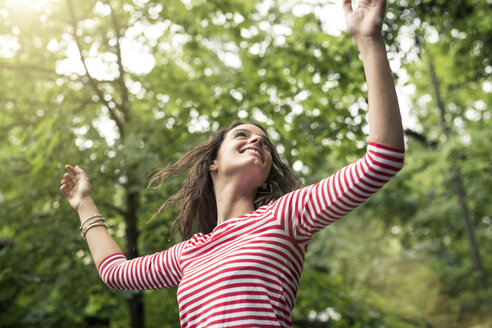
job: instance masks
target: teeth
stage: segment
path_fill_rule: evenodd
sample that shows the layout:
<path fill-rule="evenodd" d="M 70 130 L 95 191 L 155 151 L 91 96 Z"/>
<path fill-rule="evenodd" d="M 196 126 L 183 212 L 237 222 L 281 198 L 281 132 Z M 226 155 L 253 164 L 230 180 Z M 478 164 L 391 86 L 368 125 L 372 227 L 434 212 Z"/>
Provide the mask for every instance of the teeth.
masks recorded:
<path fill-rule="evenodd" d="M 253 149 L 247 149 L 243 152 L 248 152 L 258 154 L 261 158 L 261 153 Z"/>

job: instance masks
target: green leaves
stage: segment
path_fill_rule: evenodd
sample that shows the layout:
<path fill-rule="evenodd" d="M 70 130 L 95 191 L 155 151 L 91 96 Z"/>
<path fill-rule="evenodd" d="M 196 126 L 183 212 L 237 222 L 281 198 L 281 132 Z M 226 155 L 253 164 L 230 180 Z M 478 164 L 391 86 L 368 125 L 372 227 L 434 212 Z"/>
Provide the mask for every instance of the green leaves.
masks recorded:
<path fill-rule="evenodd" d="M 364 74 L 355 44 L 346 33 L 336 37 L 323 32 L 317 11 L 302 16 L 279 2 L 267 6 L 254 1 L 85 1 L 73 0 L 73 19 L 67 1 L 44 1 L 23 9 L 14 1 L 0 3 L 0 42 L 9 41 L 0 51 L 0 216 L 3 222 L 0 231 L 0 320 L 2 327 L 62 327 L 107 325 L 127 327 L 131 314 L 125 303 L 133 294 L 108 290 L 99 280 L 85 245 L 78 239 L 76 215 L 57 191 L 65 163 L 78 164 L 88 172 L 96 199 L 118 242 L 124 246 L 129 214 L 128 195 L 138 195 L 131 212 L 138 220 L 139 239 L 133 247 L 146 254 L 167 248 L 170 224 L 175 213 L 171 210 L 146 223 L 157 207 L 179 187 L 180 179 L 171 180 L 160 190 L 145 191 L 150 172 L 174 161 L 211 132 L 238 119 L 263 122 L 282 155 L 298 172 L 307 184 L 316 182 L 363 154 L 366 143 L 365 131 L 367 106 Z M 489 272 L 492 264 L 490 206 L 491 165 L 490 142 L 491 65 L 489 4 L 484 1 L 455 3 L 426 0 L 411 6 L 403 1 L 389 2 L 384 32 L 393 56 L 401 58 L 415 91 L 411 96 L 411 114 L 417 119 L 413 129 L 421 139 L 409 137 L 405 169 L 352 215 L 321 232 L 311 244 L 292 320 L 299 326 L 368 327 L 447 327 L 474 322 L 485 323 L 490 287 L 477 293 L 457 198 L 449 178 L 453 162 L 461 172 L 485 272 Z M 146 325 L 150 327 L 174 327 L 179 324 L 174 289 L 144 293 Z M 450 133 L 443 133 L 428 62 L 433 61 Z M 402 43 L 414 41 L 417 51 Z M 400 28 L 410 35 L 406 39 L 399 35 Z M 84 57 L 88 74 L 80 60 Z"/>

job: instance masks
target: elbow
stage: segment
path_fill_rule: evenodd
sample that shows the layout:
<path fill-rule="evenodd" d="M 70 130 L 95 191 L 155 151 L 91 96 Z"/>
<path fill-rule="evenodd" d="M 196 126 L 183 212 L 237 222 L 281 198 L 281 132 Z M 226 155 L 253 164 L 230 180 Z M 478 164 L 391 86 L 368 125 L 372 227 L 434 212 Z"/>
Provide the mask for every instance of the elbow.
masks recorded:
<path fill-rule="evenodd" d="M 386 181 L 399 172 L 403 168 L 404 164 L 405 151 L 404 147 L 399 147 L 399 148 L 385 144 L 375 143 L 370 143 L 369 151 L 371 160 L 369 162 L 371 166 L 373 166 L 374 171 L 381 175 L 380 177 L 382 181 Z"/>
<path fill-rule="evenodd" d="M 99 272 L 100 277 L 104 284 L 108 287 L 112 289 L 124 289 L 126 288 L 122 288 L 120 283 L 115 277 L 118 275 L 113 272 L 113 270 L 106 270 L 106 272 Z"/>
<path fill-rule="evenodd" d="M 105 285 L 112 289 L 130 289 L 125 285 L 123 277 L 124 268 L 123 268 L 128 261 L 123 254 L 115 254 L 105 259 L 98 267 L 98 272 L 101 279 Z"/>

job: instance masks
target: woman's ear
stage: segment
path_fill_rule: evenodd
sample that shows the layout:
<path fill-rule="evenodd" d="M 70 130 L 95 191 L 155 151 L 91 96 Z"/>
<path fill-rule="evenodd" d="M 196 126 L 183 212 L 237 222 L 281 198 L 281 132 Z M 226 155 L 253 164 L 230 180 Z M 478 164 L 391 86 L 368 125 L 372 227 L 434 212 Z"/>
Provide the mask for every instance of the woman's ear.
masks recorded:
<path fill-rule="evenodd" d="M 214 161 L 211 165 L 210 163 L 209 170 L 209 171 L 213 173 L 216 172 L 217 172 L 218 168 L 217 167 L 216 160 L 214 160 Z"/>

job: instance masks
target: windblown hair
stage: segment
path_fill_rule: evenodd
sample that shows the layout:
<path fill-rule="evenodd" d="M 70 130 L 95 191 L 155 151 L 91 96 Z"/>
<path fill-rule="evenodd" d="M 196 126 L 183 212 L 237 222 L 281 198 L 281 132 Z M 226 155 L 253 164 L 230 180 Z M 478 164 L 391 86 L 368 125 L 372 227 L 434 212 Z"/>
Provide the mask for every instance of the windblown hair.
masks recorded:
<path fill-rule="evenodd" d="M 147 188 L 159 189 L 168 178 L 189 172 L 180 190 L 164 202 L 155 213 L 152 218 L 174 204 L 179 206 L 179 211 L 171 226 L 171 236 L 177 224 L 183 240 L 189 239 L 195 232 L 209 233 L 216 227 L 217 219 L 217 211 L 214 187 L 209 168 L 217 156 L 219 148 L 228 132 L 232 129 L 246 123 L 236 122 L 228 127 L 220 130 L 213 134 L 207 142 L 190 150 L 179 160 L 173 164 L 171 164 L 155 173 L 150 180 Z M 256 209 L 277 199 L 283 195 L 300 187 L 301 181 L 290 167 L 284 163 L 273 145 L 271 147 L 272 165 L 269 175 L 266 180 L 266 188 L 258 188 L 254 203 Z M 265 129 L 257 123 L 249 123 L 256 125 L 266 133 Z"/>

